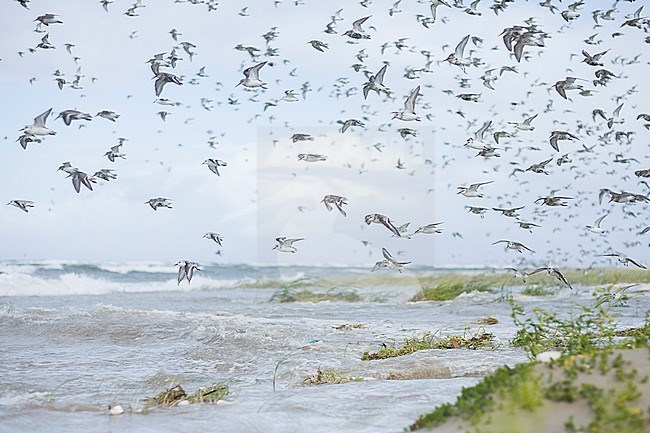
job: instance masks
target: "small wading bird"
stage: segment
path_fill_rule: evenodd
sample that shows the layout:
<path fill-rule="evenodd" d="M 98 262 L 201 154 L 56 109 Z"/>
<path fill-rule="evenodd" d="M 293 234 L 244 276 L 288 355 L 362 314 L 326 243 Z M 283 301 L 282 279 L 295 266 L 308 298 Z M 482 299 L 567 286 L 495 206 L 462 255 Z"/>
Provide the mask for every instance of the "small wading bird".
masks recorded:
<path fill-rule="evenodd" d="M 171 209 L 172 205 L 171 200 L 164 198 L 159 197 L 157 198 L 152 198 L 148 200 L 145 204 L 149 204 L 155 212 L 158 208 L 163 207 Z"/>
<path fill-rule="evenodd" d="M 404 104 L 404 110 L 400 111 L 396 111 L 392 112 L 393 115 L 392 119 L 397 119 L 405 121 L 421 121 L 420 117 L 417 116 L 415 112 L 415 107 L 416 99 L 419 93 L 420 87 L 421 86 L 417 86 L 410 94 L 406 100 Z"/>
<path fill-rule="evenodd" d="M 260 80 L 259 75 L 260 69 L 268 63 L 265 61 L 254 66 L 244 69 L 243 74 L 245 75 L 235 87 L 241 85 L 248 88 L 255 88 L 259 87 L 263 89 L 267 89 L 266 85 L 268 84 Z"/>
<path fill-rule="evenodd" d="M 34 119 L 34 123 L 32 125 L 28 125 L 22 128 L 20 132 L 34 136 L 54 135 L 57 133 L 50 129 L 45 126 L 46 121 L 52 110 L 52 107 L 50 109 L 41 114 Z"/>
<path fill-rule="evenodd" d="M 523 253 L 524 250 L 534 253 L 535 253 L 535 251 L 527 247 L 523 244 L 519 242 L 507 240 L 499 240 L 491 244 L 494 245 L 500 243 L 506 243 L 506 250 L 511 249 L 518 251 L 519 253 Z"/>
<path fill-rule="evenodd" d="M 293 245 L 293 243 L 299 241 L 304 240 L 304 238 L 294 238 L 278 237 L 276 239 L 277 245 L 273 247 L 273 250 L 276 250 L 280 252 L 296 253 L 297 249 Z"/>
<path fill-rule="evenodd" d="M 382 248 L 382 253 L 385 259 L 377 262 L 372 269 L 371 272 L 381 269 L 386 268 L 393 269 L 397 269 L 401 273 L 403 272 L 404 266 L 411 263 L 410 261 L 406 262 L 400 262 L 395 259 L 385 248 Z"/>
<path fill-rule="evenodd" d="M 220 234 L 213 232 L 207 232 L 203 237 L 214 241 L 215 242 L 220 246 L 222 246 L 223 238 Z"/>
<path fill-rule="evenodd" d="M 200 264 L 193 262 L 185 260 L 181 260 L 174 265 L 179 267 L 178 272 L 178 286 L 185 278 L 189 284 L 193 276 L 194 270 L 201 271 L 199 268 Z"/>
<path fill-rule="evenodd" d="M 519 269 L 509 267 L 504 269 L 508 270 L 513 271 L 513 277 L 517 278 L 521 278 L 523 283 L 525 284 L 529 275 L 527 272 L 518 270 Z"/>
<path fill-rule="evenodd" d="M 471 184 L 469 187 L 461 186 L 457 187 L 458 191 L 457 194 L 461 194 L 467 197 L 473 198 L 472 197 L 482 198 L 485 196 L 477 191 L 480 186 L 492 183 L 494 181 L 486 181 L 488 182 L 483 182 Z"/>
<path fill-rule="evenodd" d="M 227 166 L 227 162 L 217 159 L 207 159 L 201 164 L 203 165 L 207 165 L 210 171 L 214 173 L 218 176 L 220 176 L 220 174 L 218 168 Z"/>
<path fill-rule="evenodd" d="M 401 237 L 401 234 L 397 228 L 393 224 L 387 216 L 375 213 L 371 214 L 365 215 L 365 221 L 367 225 L 374 223 L 382 224 L 397 237 Z"/>
<path fill-rule="evenodd" d="M 26 213 L 28 213 L 28 208 L 32 208 L 34 207 L 34 203 L 33 201 L 25 200 L 13 200 L 6 204 L 11 205 L 16 207 Z"/>
<path fill-rule="evenodd" d="M 341 35 L 343 36 L 347 36 L 352 39 L 370 39 L 370 35 L 367 35 L 361 26 L 367 20 L 371 17 L 367 16 L 357 20 L 353 22 L 351 30 L 348 30 Z"/>
<path fill-rule="evenodd" d="M 630 263 L 634 265 L 639 268 L 646 269 L 646 266 L 640 264 L 631 258 L 617 253 L 611 253 L 607 254 L 602 254 L 599 256 L 604 257 L 616 257 L 618 261 L 622 264 L 627 267 Z"/>
<path fill-rule="evenodd" d="M 535 274 L 543 271 L 547 271 L 548 275 L 555 277 L 557 279 L 572 290 L 573 290 L 573 288 L 560 271 L 555 268 L 551 267 L 542 267 L 535 270 L 528 275 L 533 275 Z"/>
<path fill-rule="evenodd" d="M 364 99 L 367 99 L 367 96 L 370 90 L 375 90 L 379 95 L 382 91 L 386 94 L 390 93 L 389 89 L 383 85 L 384 76 L 388 65 L 384 65 L 374 76 L 370 76 L 369 80 L 363 86 L 363 91 Z"/>
<path fill-rule="evenodd" d="M 154 77 L 156 80 L 154 84 L 155 89 L 155 93 L 158 98 L 162 92 L 164 87 L 167 83 L 171 83 L 179 85 L 183 84 L 180 79 L 180 78 L 170 73 L 160 72 Z"/>
<path fill-rule="evenodd" d="M 331 195 L 326 195 L 322 201 L 325 205 L 328 211 L 333 211 L 333 207 L 330 205 L 334 205 L 344 217 L 348 215 L 346 213 L 341 206 L 347 205 L 347 198 L 341 196 Z"/>

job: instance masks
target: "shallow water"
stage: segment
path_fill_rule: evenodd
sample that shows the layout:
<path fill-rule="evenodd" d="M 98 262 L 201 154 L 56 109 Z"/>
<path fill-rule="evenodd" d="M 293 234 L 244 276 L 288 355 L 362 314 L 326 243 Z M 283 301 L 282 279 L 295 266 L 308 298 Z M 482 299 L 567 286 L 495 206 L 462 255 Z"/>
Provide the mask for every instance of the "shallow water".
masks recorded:
<path fill-rule="evenodd" d="M 462 389 L 500 366 L 526 360 L 523 352 L 506 346 L 516 331 L 510 316 L 510 306 L 496 293 L 472 293 L 447 302 L 408 303 L 418 285 L 351 285 L 362 300 L 355 302 L 286 303 L 270 302 L 280 283 L 300 278 L 367 277 L 368 270 L 323 268 L 303 269 L 219 269 L 218 273 L 208 267 L 191 284 L 176 285 L 174 270 L 163 266 L 129 270 L 128 265 L 93 267 L 37 264 L 28 266 L 12 263 L 0 268 L 0 364 L 3 385 L 0 389 L 0 430 L 64 432 L 109 431 L 152 432 L 168 431 L 327 432 L 398 432 L 437 405 L 454 400 Z M 479 330 L 476 319 L 495 316 L 500 323 L 486 327 L 501 345 L 495 350 L 430 350 L 382 361 L 360 361 L 362 354 L 428 331 L 442 335 Z M 232 391 L 224 403 L 153 409 L 141 414 L 145 399 L 179 382 L 189 392 L 219 382 L 226 382 Z M 514 287 L 514 298 L 528 310 L 536 306 L 555 309 L 565 315 L 593 302 L 590 289 L 563 290 L 552 296 L 530 297 L 519 295 Z M 622 327 L 641 324 L 650 301 L 640 286 L 632 289 L 627 306 L 612 309 Z M 333 385 L 302 386 L 303 379 L 320 369 L 332 369 L 345 375 L 363 377 L 364 381 Z M 108 416 L 108 404 L 121 404 L 127 411 L 121 416 Z M 252 279 L 254 288 L 237 286 L 235 280 Z M 364 327 L 344 330 L 335 326 L 357 323 Z M 324 284 L 313 291 L 328 291 Z"/>

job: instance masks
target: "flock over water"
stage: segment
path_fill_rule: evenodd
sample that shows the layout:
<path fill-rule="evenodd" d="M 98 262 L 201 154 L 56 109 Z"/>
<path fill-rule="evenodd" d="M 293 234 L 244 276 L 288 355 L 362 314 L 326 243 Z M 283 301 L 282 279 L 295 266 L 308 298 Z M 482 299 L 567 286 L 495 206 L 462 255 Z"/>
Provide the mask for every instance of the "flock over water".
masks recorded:
<path fill-rule="evenodd" d="M 432 0 L 414 2 L 366 0 L 327 5 L 302 0 L 243 3 L 236 13 L 214 0 L 180 0 L 158 3 L 101 0 L 95 5 L 110 20 L 131 20 L 131 41 L 139 38 L 138 20 L 150 11 L 178 11 L 178 26 L 146 28 L 159 41 L 138 64 L 123 63 L 120 73 L 125 81 L 135 81 L 160 111 L 153 114 L 102 107 L 89 89 L 102 85 L 102 70 L 84 70 L 84 58 L 76 54 L 87 41 L 61 41 L 57 31 L 70 22 L 42 1 L 17 0 L 6 8 L 9 15 L 33 17 L 35 44 L 1 54 L 0 69 L 10 56 L 28 62 L 45 55 L 52 77 L 26 77 L 19 85 L 42 86 L 77 95 L 75 106 L 62 106 L 54 99 L 51 107 L 23 101 L 32 111 L 20 114 L 29 122 L 14 136 L 15 148 L 37 158 L 42 146 L 57 146 L 61 128 L 78 128 L 73 134 L 84 135 L 99 121 L 116 127 L 127 118 L 138 118 L 143 128 L 178 120 L 185 113 L 221 113 L 193 128 L 207 130 L 207 139 L 195 147 L 206 156 L 194 168 L 210 174 L 212 182 L 247 176 L 240 155 L 251 151 L 220 143 L 226 139 L 234 142 L 250 125 L 275 125 L 287 134 L 272 137 L 273 149 L 294 179 L 287 182 L 310 182 L 302 175 L 323 167 L 344 173 L 360 187 L 345 189 L 350 182 L 337 182 L 337 189 L 322 193 L 314 184 L 313 198 L 283 205 L 293 214 L 317 211 L 363 233 L 354 248 L 370 250 L 369 270 L 404 270 L 411 262 L 409 241 L 423 237 L 444 250 L 449 244 L 461 252 L 479 248 L 498 255 L 500 245 L 508 252 L 514 276 L 524 278 L 544 270 L 570 288 L 558 265 L 571 259 L 586 267 L 607 265 L 614 258 L 619 265 L 645 268 L 649 249 L 650 108 L 646 100 L 650 20 L 641 1 L 594 2 L 478 0 L 473 2 Z M 58 170 L 71 180 L 70 194 L 99 194 L 120 182 L 120 168 L 144 162 L 129 157 L 129 137 L 121 137 L 95 153 L 105 166 L 94 171 L 74 165 L 75 153 L 62 151 Z M 258 241 L 274 253 L 300 256 L 302 250 L 323 227 L 316 222 L 308 229 L 285 230 Z M 237 235 L 206 225 L 192 242 L 212 242 L 219 254 L 238 242 Z M 445 221 L 424 210 L 407 219 L 404 204 L 412 190 L 444 209 Z M 156 213 L 175 212 L 175 199 L 153 189 L 139 201 Z M 198 29 L 182 19 L 182 13 L 191 6 L 220 21 L 223 28 Z M 47 205 L 27 197 L 7 197 L 8 204 L 27 214 Z M 189 282 L 200 264 L 186 258 L 178 261 L 178 283 Z M 410 187 L 398 201 L 382 196 L 397 176 Z M 356 137 L 348 152 L 357 158 L 341 165 L 337 137 Z M 241 43 L 224 47 L 218 36 L 226 32 L 238 32 Z M 337 131 L 323 135 L 318 128 L 299 130 L 310 118 Z M 295 51 L 300 45 L 300 57 L 286 57 L 282 32 L 294 35 L 285 45 Z M 263 17 L 280 9 L 293 19 L 278 23 Z M 218 67 L 228 71 L 228 80 L 217 75 L 215 58 L 226 52 Z M 199 100 L 184 98 L 194 87 L 204 92 Z M 240 109 L 253 116 L 247 122 L 235 123 Z M 180 125 L 161 134 L 184 136 Z M 339 76 L 332 84 L 319 68 Z M 269 29 L 259 40 L 259 22 Z M 173 160 L 160 163 L 173 171 Z M 384 174 L 385 183 L 377 185 L 377 176 Z M 193 220 L 182 224 L 197 229 Z"/>

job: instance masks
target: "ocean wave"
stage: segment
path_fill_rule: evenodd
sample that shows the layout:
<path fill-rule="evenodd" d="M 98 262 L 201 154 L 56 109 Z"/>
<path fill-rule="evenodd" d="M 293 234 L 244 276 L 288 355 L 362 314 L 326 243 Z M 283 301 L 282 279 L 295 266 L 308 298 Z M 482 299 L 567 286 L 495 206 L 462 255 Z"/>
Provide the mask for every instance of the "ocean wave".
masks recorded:
<path fill-rule="evenodd" d="M 131 293 L 202 290 L 235 287 L 239 280 L 222 280 L 199 276 L 194 276 L 191 286 L 185 283 L 177 284 L 175 277 L 163 281 L 129 282 L 113 281 L 81 274 L 71 273 L 63 274 L 56 278 L 42 278 L 33 275 L 21 273 L 2 273 L 0 277 L 0 296 L 55 296 L 78 295 L 98 295 L 110 293 Z"/>

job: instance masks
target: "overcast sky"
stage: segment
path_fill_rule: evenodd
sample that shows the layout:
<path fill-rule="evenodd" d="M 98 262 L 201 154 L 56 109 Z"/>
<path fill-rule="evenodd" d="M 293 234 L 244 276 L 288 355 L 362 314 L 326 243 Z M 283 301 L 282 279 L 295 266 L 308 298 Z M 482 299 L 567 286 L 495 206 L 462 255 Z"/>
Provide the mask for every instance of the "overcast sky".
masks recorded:
<path fill-rule="evenodd" d="M 477 4 L 482 16 L 470 16 L 461 8 L 438 7 L 438 20 L 426 28 L 417 21 L 431 16 L 429 2 L 366 1 L 367 6 L 347 1 L 259 1 L 222 3 L 213 12 L 204 4 L 144 0 L 133 17 L 125 15 L 132 2 L 116 0 L 105 11 L 99 1 L 32 0 L 28 11 L 17 2 L 7 2 L 1 15 L 0 82 L 2 98 L 0 194 L 5 203 L 15 199 L 33 200 L 36 206 L 27 214 L 12 206 L 0 208 L 0 259 L 55 259 L 89 261 L 175 260 L 186 258 L 200 262 L 310 264 L 371 264 L 380 259 L 382 246 L 403 259 L 424 265 L 515 265 L 521 260 L 534 265 L 553 263 L 587 266 L 614 263 L 595 255 L 615 250 L 650 265 L 650 234 L 636 235 L 649 224 L 649 204 L 598 204 L 599 188 L 649 194 L 633 171 L 650 168 L 650 132 L 636 115 L 648 112 L 648 32 L 621 25 L 641 4 L 619 1 L 612 20 L 593 20 L 594 10 L 608 11 L 614 2 L 588 1 L 577 19 L 567 24 L 560 14 L 568 3 L 552 2 L 560 9 L 554 14 L 536 2 L 518 2 L 496 16 L 487 0 Z M 549 35 L 544 48 L 528 47 L 519 65 L 506 49 L 500 36 L 503 29 L 531 19 Z M 173 107 L 155 104 L 153 73 L 146 62 L 157 53 L 170 53 L 176 46 L 177 66 L 160 68 L 181 77 L 184 85 L 166 84 L 161 96 L 179 104 Z M 58 168 L 64 160 L 90 174 L 102 168 L 115 169 L 118 178 L 75 193 L 71 181 Z M 380 224 L 365 225 L 364 214 L 386 214 L 397 226 L 411 221 L 410 229 L 440 221 L 443 232 L 398 239 Z M 21 128 L 53 106 L 47 125 L 58 133 L 23 150 L 17 141 Z M 494 121 L 485 141 L 499 147 L 500 158 L 483 159 L 462 144 L 487 120 Z M 443 61 L 467 33 L 480 38 L 466 46 L 476 64 L 465 72 Z M 405 98 L 418 84 L 422 88 L 415 108 L 422 122 L 391 121 L 391 112 L 402 109 Z M 361 89 L 368 73 L 374 73 L 388 63 L 384 84 L 392 90 L 390 98 L 373 92 L 364 100 Z M 121 115 L 115 123 L 99 117 L 66 125 L 56 115 L 67 108 L 93 114 L 109 109 Z M 268 90 L 236 88 L 244 68 L 268 61 L 259 74 Z M 571 90 L 566 101 L 551 86 L 567 76 L 581 77 L 590 97 Z M 541 225 L 530 232 L 490 208 L 522 205 L 521 220 Z M 347 217 L 327 210 L 321 201 L 326 193 L 347 197 Z M 370 15 L 363 27 L 372 38 L 356 42 L 342 35 L 356 19 Z M 277 236 L 303 237 L 295 254 L 272 251 Z M 533 201 L 552 192 L 573 198 L 565 208 L 548 208 Z M 615 124 L 609 137 L 606 121 L 591 114 L 598 107 L 609 117 L 621 101 L 624 124 Z M 560 141 L 560 154 L 550 147 L 548 137 L 554 129 L 578 135 L 580 142 Z M 457 186 L 486 181 L 481 199 L 456 195 Z M 518 240 L 536 252 L 521 254 L 491 243 L 501 239 Z M 127 158 L 110 162 L 104 155 L 122 137 L 127 139 L 122 149 Z M 604 68 L 617 75 L 606 87 L 593 85 L 595 70 Z M 552 157 L 548 175 L 516 171 Z M 585 64 L 582 49 L 594 54 L 609 49 L 600 68 Z M 172 199 L 173 209 L 152 210 L 145 202 L 154 196 Z M 62 22 L 35 31 L 36 17 L 54 13 Z M 216 177 L 202 162 L 215 157 L 228 163 Z M 606 213 L 604 235 L 589 233 L 584 228 Z M 535 113 L 534 131 L 516 131 L 512 125 Z M 352 118 L 365 122 L 365 128 L 354 127 L 342 134 L 338 122 Z M 299 162 L 298 153 L 327 154 L 325 162 Z M 222 234 L 223 248 L 202 237 L 208 230 Z M 494 91 L 484 86 L 481 76 L 494 67 Z M 47 32 L 55 50 L 33 49 Z M 515 137 L 494 144 L 493 131 L 510 131 Z M 484 219 L 466 212 L 469 205 L 489 208 Z M 260 49 L 257 59 L 234 48 L 239 44 Z M 293 133 L 309 133 L 315 140 L 292 143 Z M 298 103 L 279 100 L 291 88 L 299 95 Z M 330 47 L 321 53 L 307 43 L 316 38 Z M 412 127 L 418 135 L 402 139 L 397 128 Z M 323 31 L 340 8 L 334 35 Z M 60 90 L 53 74 L 58 69 L 68 83 Z M 480 94 L 478 102 L 462 101 L 457 94 Z M 558 166 L 554 160 L 567 152 L 573 162 Z M 192 61 L 180 42 L 194 44 Z M 628 139 L 615 140 L 615 131 L 630 132 Z M 263 36 L 274 29 L 278 35 L 267 44 Z M 618 153 L 638 161 L 614 162 Z M 502 66 L 515 66 L 518 72 L 499 72 Z M 594 33 L 598 46 L 583 42 Z M 594 148 L 591 153 L 577 153 L 583 145 Z M 424 50 L 433 61 L 427 71 Z M 176 42 L 169 33 L 173 28 L 180 33 Z M 78 90 L 69 85 L 80 75 Z M 207 77 L 196 75 L 203 66 Z M 163 122 L 158 112 L 169 112 Z M 394 44 L 402 38 L 401 51 Z"/>

